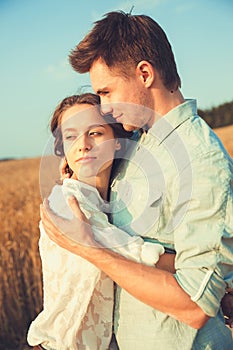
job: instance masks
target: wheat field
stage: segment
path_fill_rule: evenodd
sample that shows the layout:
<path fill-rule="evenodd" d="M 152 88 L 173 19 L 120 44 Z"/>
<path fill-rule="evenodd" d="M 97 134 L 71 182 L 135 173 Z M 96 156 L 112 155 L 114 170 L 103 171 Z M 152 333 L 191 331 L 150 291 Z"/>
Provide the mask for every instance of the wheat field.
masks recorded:
<path fill-rule="evenodd" d="M 217 134 L 223 143 L 225 147 L 231 156 L 232 158 L 233 156 L 233 125 L 231 125 L 229 126 L 215 129 L 216 134 Z"/>
<path fill-rule="evenodd" d="M 39 231 L 38 227 L 39 217 L 39 207 L 41 200 L 39 188 L 39 174 L 40 158 L 28 159 L 5 161 L 0 161 L 0 196 L 1 200 L 0 205 L 0 210 L 1 214 L 0 221 L 0 325 L 0 350 L 22 350 L 27 349 L 26 334 L 29 325 L 41 309 L 42 301 L 41 265 L 38 250 L 38 245 Z M 226 146 L 229 153 L 233 158 L 233 143 L 232 139 L 233 131 L 233 126 L 215 130 Z"/>
<path fill-rule="evenodd" d="M 26 331 L 31 321 L 41 309 L 42 300 L 41 279 L 41 268 L 37 245 L 39 233 L 38 229 L 39 215 L 39 205 L 41 201 L 39 191 L 39 179 L 38 179 L 40 159 L 28 159 L 0 162 L 0 196 L 1 200 L 0 209 L 1 214 L 0 225 L 1 229 L 0 234 L 0 349 L 5 350 L 24 349 L 26 344 Z"/>

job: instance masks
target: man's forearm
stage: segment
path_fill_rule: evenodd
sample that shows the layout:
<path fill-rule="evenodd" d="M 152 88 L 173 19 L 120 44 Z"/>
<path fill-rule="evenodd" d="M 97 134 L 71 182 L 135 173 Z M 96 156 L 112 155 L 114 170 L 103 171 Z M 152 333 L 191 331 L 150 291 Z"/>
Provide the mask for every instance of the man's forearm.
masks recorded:
<path fill-rule="evenodd" d="M 86 251 L 83 257 L 88 260 L 104 272 L 120 286 L 137 299 L 149 305 L 154 308 L 171 316 L 178 320 L 198 329 L 202 327 L 209 318 L 191 299 L 189 295 L 180 287 L 172 273 L 161 270 L 155 267 L 150 267 L 130 261 L 115 253 L 106 249 L 98 248 L 86 248 Z"/>
<path fill-rule="evenodd" d="M 44 203 L 45 207 L 41 205 L 41 216 L 44 228 L 49 237 L 56 243 L 65 249 L 84 258 L 104 272 L 114 281 L 120 286 L 137 299 L 160 311 L 165 313 L 197 329 L 202 327 L 208 319 L 202 310 L 193 302 L 188 294 L 180 287 L 172 273 L 155 267 L 148 266 L 128 260 L 120 255 L 98 245 L 95 241 L 93 237 L 91 228 L 75 200 L 71 200 L 70 204 L 76 217 L 70 222 L 65 222 L 66 226 L 68 225 L 68 232 L 73 232 L 77 233 L 78 237 L 71 239 L 57 228 L 64 225 L 64 219 L 57 217 L 50 209 L 48 203 Z"/>

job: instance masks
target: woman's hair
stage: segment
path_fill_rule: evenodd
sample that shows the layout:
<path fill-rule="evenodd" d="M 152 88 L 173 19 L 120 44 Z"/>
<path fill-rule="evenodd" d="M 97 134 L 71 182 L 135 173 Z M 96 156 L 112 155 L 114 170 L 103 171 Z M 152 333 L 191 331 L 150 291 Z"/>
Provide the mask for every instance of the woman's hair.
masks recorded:
<path fill-rule="evenodd" d="M 65 111 L 71 107 L 78 104 L 86 104 L 95 106 L 99 109 L 99 113 L 101 114 L 100 107 L 100 96 L 90 93 L 85 93 L 80 95 L 73 95 L 65 98 L 59 103 L 54 112 L 50 124 L 50 129 L 55 139 L 54 144 L 54 152 L 57 156 L 62 157 L 66 156 L 65 155 L 63 146 L 63 142 L 61 128 L 62 117 Z M 119 139 L 121 146 L 118 157 L 123 157 L 126 149 L 126 145 L 127 141 L 126 140 L 132 137 L 133 133 L 126 131 L 123 127 L 121 123 L 117 123 L 110 113 L 106 115 L 102 115 L 103 119 L 109 124 L 113 131 L 114 137 Z M 114 163 L 118 163 L 118 159 L 114 159 Z"/>
<path fill-rule="evenodd" d="M 182 85 L 177 69 L 171 46 L 165 33 L 158 23 L 154 21 L 151 17 L 144 15 L 135 15 L 127 14 L 121 11 L 111 12 L 106 14 L 103 19 L 96 21 L 94 27 L 76 47 L 71 52 L 69 58 L 71 64 L 75 71 L 82 73 L 88 72 L 94 62 L 100 58 L 104 61 L 109 68 L 115 68 L 125 77 L 130 76 L 140 61 L 145 60 L 149 62 L 159 73 L 165 87 L 169 90 L 175 90 Z"/>

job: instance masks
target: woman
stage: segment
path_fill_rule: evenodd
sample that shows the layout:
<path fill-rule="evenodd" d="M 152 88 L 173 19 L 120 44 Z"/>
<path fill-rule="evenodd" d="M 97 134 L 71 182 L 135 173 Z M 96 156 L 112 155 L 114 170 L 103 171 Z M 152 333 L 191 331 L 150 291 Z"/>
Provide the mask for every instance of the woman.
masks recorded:
<path fill-rule="evenodd" d="M 164 248 L 158 244 L 145 243 L 140 237 L 132 237 L 122 231 L 120 235 L 114 235 L 114 226 L 109 225 L 107 215 L 111 213 L 111 205 L 107 203 L 109 183 L 119 168 L 119 157 L 123 157 L 128 137 L 132 137 L 132 133 L 126 132 L 121 125 L 115 122 L 111 115 L 102 117 L 99 110 L 99 96 L 88 93 L 81 95 L 76 95 L 66 98 L 59 104 L 54 113 L 51 122 L 51 130 L 55 138 L 55 154 L 66 158 L 67 164 L 67 171 L 71 177 L 64 180 L 62 186 L 56 185 L 53 189 L 49 199 L 51 208 L 58 214 L 67 219 L 72 218 L 72 213 L 65 199 L 72 195 L 76 197 L 82 210 L 91 223 L 95 239 L 100 244 L 121 254 L 130 259 L 150 265 L 154 265 L 158 260 L 160 255 L 164 253 Z M 31 324 L 28 334 L 28 343 L 36 348 L 69 350 L 104 350 L 108 349 L 112 337 L 113 283 L 108 276 L 87 261 L 63 249 L 50 240 L 40 223 L 41 236 L 39 243 L 43 273 L 44 299 L 44 309 Z M 70 234 L 73 240 L 77 240 L 76 232 Z"/>

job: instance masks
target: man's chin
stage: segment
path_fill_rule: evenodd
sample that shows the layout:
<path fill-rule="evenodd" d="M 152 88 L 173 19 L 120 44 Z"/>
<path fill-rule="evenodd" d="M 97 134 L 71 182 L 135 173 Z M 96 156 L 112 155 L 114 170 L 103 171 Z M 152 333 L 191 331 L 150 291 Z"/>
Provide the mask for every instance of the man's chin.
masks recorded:
<path fill-rule="evenodd" d="M 131 131 L 137 130 L 140 128 L 138 127 L 127 124 L 123 124 L 123 127 L 125 130 L 130 132 Z"/>

